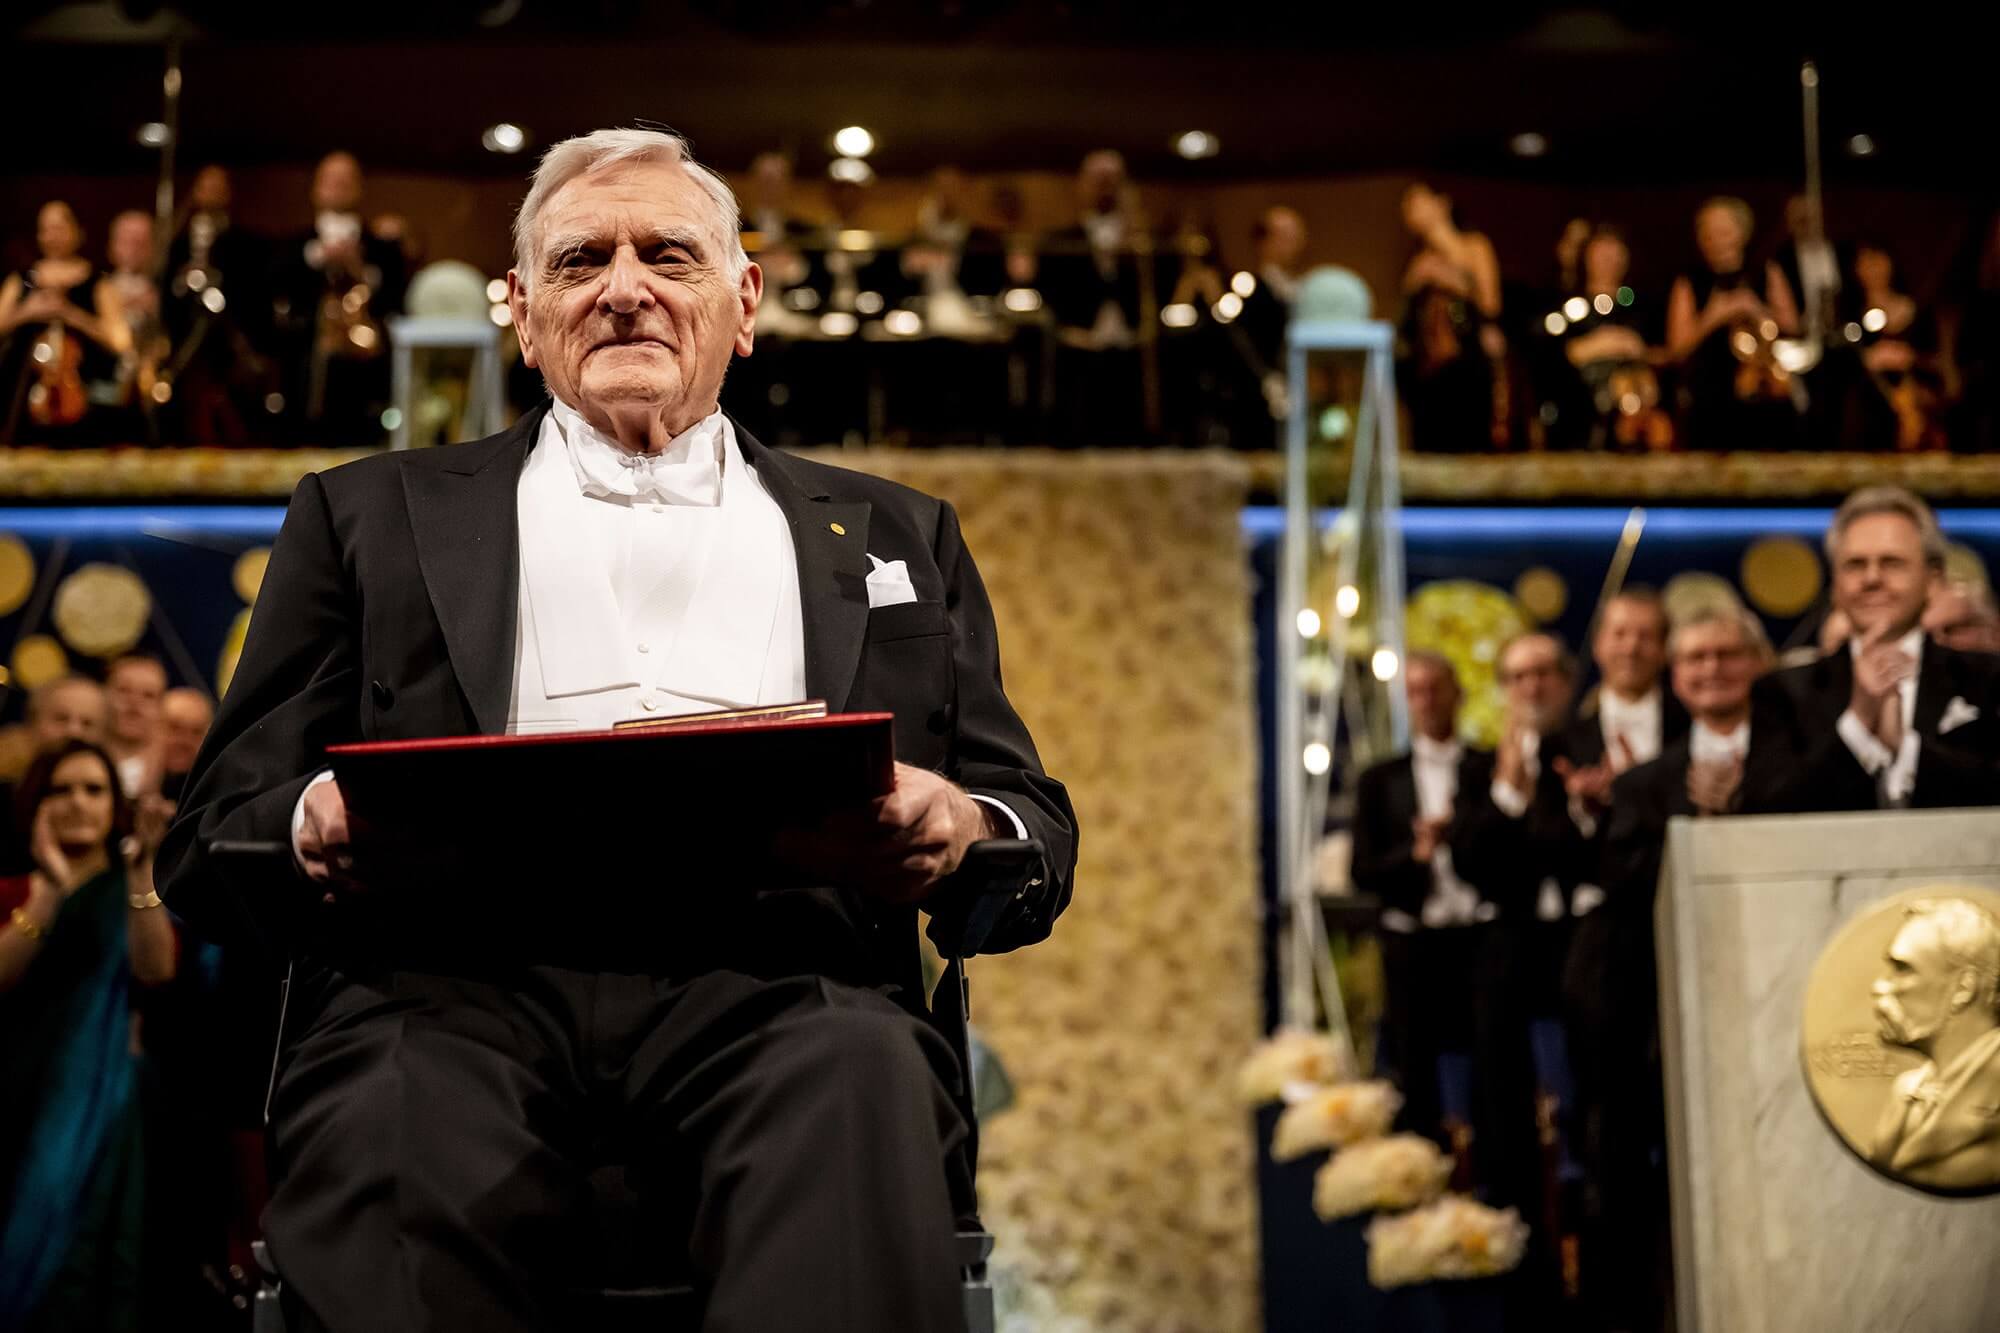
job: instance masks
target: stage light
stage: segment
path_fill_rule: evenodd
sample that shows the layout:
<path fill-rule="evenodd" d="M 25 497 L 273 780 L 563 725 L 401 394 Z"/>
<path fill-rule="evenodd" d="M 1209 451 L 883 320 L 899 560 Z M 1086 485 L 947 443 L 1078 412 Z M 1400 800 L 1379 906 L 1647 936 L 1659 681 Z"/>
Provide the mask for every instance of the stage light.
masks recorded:
<path fill-rule="evenodd" d="M 1352 618 L 1360 607 L 1360 591 L 1355 585 L 1344 585 L 1337 590 L 1335 597 L 1335 612 L 1343 618 Z"/>
<path fill-rule="evenodd" d="M 1327 440 L 1336 441 L 1346 438 L 1352 425 L 1352 417 L 1346 408 L 1337 404 L 1328 407 L 1322 412 L 1319 421 L 1319 434 Z"/>
<path fill-rule="evenodd" d="M 1600 315 L 1609 315 L 1613 309 L 1615 302 L 1612 295 L 1605 293 L 1601 293 L 1592 298 L 1592 308 Z"/>
<path fill-rule="evenodd" d="M 1394 649 L 1385 646 L 1377 649 L 1371 659 L 1371 669 L 1377 680 L 1385 683 L 1395 678 L 1400 668 L 1400 660 Z"/>
<path fill-rule="evenodd" d="M 1577 296 L 1567 299 L 1561 311 L 1570 323 L 1580 322 L 1589 316 L 1590 310 L 1589 302 L 1581 296 Z"/>
<path fill-rule="evenodd" d="M 1865 331 L 1873 333 L 1879 333 L 1885 329 L 1887 320 L 1886 311 L 1878 307 L 1872 307 L 1864 312 L 1861 321 L 1862 326 Z"/>
<path fill-rule="evenodd" d="M 891 312 L 883 319 L 883 326 L 891 334 L 905 337 L 914 336 L 921 332 L 922 321 L 918 314 L 913 311 L 900 309 Z"/>
<path fill-rule="evenodd" d="M 1307 772 L 1314 776 L 1324 775 L 1331 769 L 1331 749 L 1323 742 L 1315 741 L 1305 745 L 1302 755 L 1302 763 Z"/>
<path fill-rule="evenodd" d="M 783 303 L 787 308 L 800 313 L 807 313 L 817 308 L 820 303 L 820 294 L 810 287 L 798 287 L 783 294 Z"/>
<path fill-rule="evenodd" d="M 858 313 L 865 316 L 872 316 L 881 312 L 885 304 L 884 298 L 880 293 L 872 291 L 862 291 L 855 296 L 855 308 Z"/>
<path fill-rule="evenodd" d="M 1200 130 L 1189 130 L 1177 136 L 1174 141 L 1174 149 L 1182 158 L 1192 161 L 1214 157 L 1220 150 L 1220 140 L 1216 135 Z"/>
<path fill-rule="evenodd" d="M 1622 414 L 1628 416 L 1636 415 L 1643 408 L 1643 401 L 1640 395 L 1635 392 L 1627 392 L 1619 399 L 1619 409 Z"/>
<path fill-rule="evenodd" d="M 1857 343 L 1861 341 L 1864 331 L 1859 323 L 1849 321 L 1843 327 L 1843 336 L 1849 343 Z"/>
<path fill-rule="evenodd" d="M 840 311 L 831 311 L 821 317 L 819 324 L 820 332 L 828 337 L 839 338 L 848 337 L 855 333 L 859 326 L 859 322 L 853 314 Z"/>
<path fill-rule="evenodd" d="M 868 185 L 874 178 L 874 172 L 865 161 L 855 157 L 842 156 L 836 158 L 829 164 L 828 174 L 833 180 L 856 185 Z"/>
<path fill-rule="evenodd" d="M 271 392 L 264 397 L 264 407 L 269 415 L 279 415 L 284 411 L 286 402 L 284 396 L 277 392 Z"/>
<path fill-rule="evenodd" d="M 383 430 L 392 432 L 396 430 L 403 424 L 403 414 L 399 408 L 392 406 L 383 410 L 380 419 Z"/>
<path fill-rule="evenodd" d="M 209 312 L 217 314 L 221 313 L 225 307 L 226 303 L 224 295 L 221 289 L 216 287 L 209 287 L 201 293 L 201 303 Z"/>
<path fill-rule="evenodd" d="M 500 303 L 507 300 L 507 281 L 503 278 L 495 278 L 488 282 L 485 289 L 487 298 L 490 303 Z"/>
<path fill-rule="evenodd" d="M 162 148 L 171 142 L 172 134 L 168 126 L 161 122 L 147 122 L 139 125 L 135 137 L 140 145 L 150 148 Z"/>
<path fill-rule="evenodd" d="M 1311 608 L 1300 610 L 1296 618 L 1298 632 L 1303 637 L 1309 639 L 1317 637 L 1322 630 L 1322 622 L 1318 612 Z"/>
<path fill-rule="evenodd" d="M 1230 280 L 1230 289 L 1238 296 L 1247 300 L 1256 291 L 1257 281 L 1255 276 L 1246 271 L 1237 271 Z"/>
<path fill-rule="evenodd" d="M 1169 328 L 1182 329 L 1194 326 L 1198 321 L 1198 312 L 1192 304 L 1181 302 L 1175 302 L 1162 307 L 1160 314 L 1161 322 Z"/>
<path fill-rule="evenodd" d="M 1017 314 L 1026 314 L 1036 312 L 1042 308 L 1043 300 L 1039 292 L 1031 288 L 1017 287 L 1006 290 L 1002 297 L 1003 305 L 1010 311 Z"/>
<path fill-rule="evenodd" d="M 843 128 L 832 135 L 832 146 L 839 155 L 850 158 L 862 158 L 868 156 L 876 147 L 875 136 L 865 128 L 857 125 Z"/>
<path fill-rule="evenodd" d="M 1537 158 L 1545 155 L 1549 147 L 1547 137 L 1540 133 L 1530 131 L 1516 134 L 1509 140 L 1509 148 L 1514 155 L 1524 158 Z"/>
<path fill-rule="evenodd" d="M 348 335 L 349 339 L 356 347 L 365 351 L 373 349 L 378 341 L 378 336 L 375 329 L 371 325 L 361 324 L 351 328 Z"/>
<path fill-rule="evenodd" d="M 1853 135 L 1847 142 L 1846 147 L 1849 154 L 1858 158 L 1873 156 L 1876 150 L 1876 145 L 1871 136 L 1864 133 Z"/>
<path fill-rule="evenodd" d="M 1622 286 L 1617 289 L 1616 298 L 1617 302 L 1620 306 L 1629 307 L 1634 304 L 1636 297 L 1634 291 L 1628 286 Z"/>
<path fill-rule="evenodd" d="M 1767 318 L 1759 323 L 1758 331 L 1762 339 L 1767 342 L 1775 341 L 1779 337 L 1780 329 L 1775 320 Z"/>
<path fill-rule="evenodd" d="M 200 292 L 208 285 L 208 278 L 205 270 L 198 268 L 190 268 L 185 277 L 185 283 L 190 291 Z"/>
<path fill-rule="evenodd" d="M 1243 298 L 1233 291 L 1224 293 L 1214 306 L 1212 312 L 1217 321 L 1223 323 L 1230 323 L 1241 314 L 1243 307 Z"/>
<path fill-rule="evenodd" d="M 1746 329 L 1740 329 L 1731 336 L 1731 346 L 1736 355 L 1746 359 L 1754 357 L 1758 350 L 1758 339 L 1754 333 Z"/>
<path fill-rule="evenodd" d="M 1561 311 L 1554 311 L 1545 316 L 1544 327 L 1547 333 L 1552 336 L 1561 336 L 1566 330 L 1569 322 Z"/>
<path fill-rule="evenodd" d="M 170 382 L 164 378 L 156 379 L 149 392 L 151 399 L 157 404 L 163 405 L 169 402 L 172 396 L 172 388 Z"/>
<path fill-rule="evenodd" d="M 495 302 L 489 307 L 488 317 L 493 324 L 503 328 L 511 325 L 513 318 L 510 306 L 504 302 Z"/>
<path fill-rule="evenodd" d="M 481 135 L 482 145 L 490 152 L 506 155 L 517 153 L 526 146 L 528 135 L 522 127 L 508 122 L 502 122 L 488 127 Z"/>

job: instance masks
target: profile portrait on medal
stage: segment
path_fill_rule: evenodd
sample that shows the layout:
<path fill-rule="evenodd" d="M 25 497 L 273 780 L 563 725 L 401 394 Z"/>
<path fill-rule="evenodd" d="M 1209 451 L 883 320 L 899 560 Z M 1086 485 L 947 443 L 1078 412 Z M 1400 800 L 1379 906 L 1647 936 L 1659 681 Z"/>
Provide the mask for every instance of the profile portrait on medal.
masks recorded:
<path fill-rule="evenodd" d="M 1913 1184 L 1939 1190 L 1975 1190 L 2000 1185 L 2000 921 L 1985 908 L 1963 897 L 1934 897 L 1909 901 L 1872 984 L 1872 1002 L 1882 1043 L 1919 1053 L 1924 1062 L 1895 1078 L 1867 1153 L 1871 1163 Z"/>

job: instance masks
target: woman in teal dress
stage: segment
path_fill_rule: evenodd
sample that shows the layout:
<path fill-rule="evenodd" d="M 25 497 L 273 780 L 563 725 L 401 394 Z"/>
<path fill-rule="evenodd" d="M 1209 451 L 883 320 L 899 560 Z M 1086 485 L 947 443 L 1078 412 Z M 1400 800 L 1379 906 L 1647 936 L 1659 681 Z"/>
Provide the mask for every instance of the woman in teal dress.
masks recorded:
<path fill-rule="evenodd" d="M 152 858 L 165 824 L 165 809 L 149 800 L 136 830 L 109 757 L 94 744 L 73 740 L 35 760 L 19 787 L 16 814 L 28 834 L 36 868 L 26 877 L 0 881 L 0 1329 L 129 1329 L 138 1327 L 138 1261 L 142 1171 L 131 985 L 159 984 L 172 978 L 177 950 L 173 929 L 152 885 Z"/>

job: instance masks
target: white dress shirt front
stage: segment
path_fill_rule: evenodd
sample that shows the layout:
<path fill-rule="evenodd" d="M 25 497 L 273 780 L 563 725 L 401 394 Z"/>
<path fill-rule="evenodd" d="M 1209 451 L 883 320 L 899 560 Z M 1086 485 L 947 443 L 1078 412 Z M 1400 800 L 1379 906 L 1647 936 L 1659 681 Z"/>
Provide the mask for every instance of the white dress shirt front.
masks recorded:
<path fill-rule="evenodd" d="M 1750 738 L 1750 723 L 1747 718 L 1727 733 L 1718 732 L 1704 722 L 1696 721 L 1690 727 L 1690 760 L 1694 763 L 1716 764 L 1739 763 L 1746 759 Z"/>
<path fill-rule="evenodd" d="M 1432 887 L 1420 911 L 1421 923 L 1429 928 L 1468 924 L 1493 919 L 1494 906 L 1481 900 L 1478 892 L 1455 873 L 1449 844 L 1439 843 L 1430 860 Z M 1419 735 L 1412 742 L 1412 765 L 1420 816 L 1427 819 L 1452 817 L 1458 784 L 1458 771 L 1463 751 L 1458 741 L 1439 742 Z"/>
<path fill-rule="evenodd" d="M 1876 778 L 1879 804 L 1884 808 L 1906 806 L 1916 779 L 1920 745 L 1914 722 L 1918 681 L 1922 670 L 1924 635 L 1920 627 L 1905 634 L 1896 647 L 1912 660 L 1912 672 L 1897 685 L 1902 721 L 1902 740 L 1894 752 L 1874 734 L 1872 725 L 1862 719 L 1849 707 L 1838 718 L 1835 729 L 1866 773 Z M 1858 637 L 1849 642 L 1851 656 L 1857 660 L 1862 650 Z"/>

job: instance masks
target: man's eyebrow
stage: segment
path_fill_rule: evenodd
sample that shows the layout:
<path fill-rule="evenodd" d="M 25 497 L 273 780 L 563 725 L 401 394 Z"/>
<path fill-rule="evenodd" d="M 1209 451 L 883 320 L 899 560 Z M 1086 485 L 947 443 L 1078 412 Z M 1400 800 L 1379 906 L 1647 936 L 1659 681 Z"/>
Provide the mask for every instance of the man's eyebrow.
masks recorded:
<path fill-rule="evenodd" d="M 703 259 L 707 253 L 704 238 L 699 229 L 677 226 L 665 226 L 653 230 L 646 238 L 653 246 L 679 247 L 686 250 L 697 259 Z"/>

